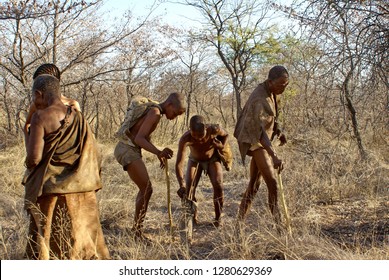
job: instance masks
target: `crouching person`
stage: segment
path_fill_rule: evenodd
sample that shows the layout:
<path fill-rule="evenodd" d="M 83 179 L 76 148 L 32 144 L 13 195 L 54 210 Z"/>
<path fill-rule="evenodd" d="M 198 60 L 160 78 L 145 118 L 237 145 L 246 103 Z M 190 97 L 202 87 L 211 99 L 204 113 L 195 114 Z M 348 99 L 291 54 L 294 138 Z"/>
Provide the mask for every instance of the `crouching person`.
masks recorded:
<path fill-rule="evenodd" d="M 176 175 L 180 189 L 177 192 L 181 199 L 188 199 L 193 202 L 196 202 L 195 192 L 202 174 L 208 175 L 213 187 L 213 198 L 215 214 L 215 219 L 213 223 L 218 228 L 220 224 L 224 200 L 223 187 L 223 176 L 222 163 L 227 170 L 231 170 L 232 156 L 230 148 L 227 141 L 228 135 L 226 131 L 216 124 L 206 124 L 204 118 L 199 115 L 195 115 L 190 120 L 190 129 L 183 134 L 179 142 L 176 163 Z M 187 166 L 186 175 L 184 179 L 184 162 L 187 146 L 190 151 Z M 194 222 L 197 223 L 197 208 L 194 209 Z"/>

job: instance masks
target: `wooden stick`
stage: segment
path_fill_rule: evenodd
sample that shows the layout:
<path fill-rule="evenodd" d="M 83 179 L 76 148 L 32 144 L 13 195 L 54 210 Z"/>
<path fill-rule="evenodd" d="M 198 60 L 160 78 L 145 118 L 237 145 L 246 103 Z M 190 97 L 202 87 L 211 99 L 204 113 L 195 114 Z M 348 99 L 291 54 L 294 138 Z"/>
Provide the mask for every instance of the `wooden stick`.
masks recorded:
<path fill-rule="evenodd" d="M 168 164 L 168 159 L 165 159 L 165 173 L 166 177 L 167 193 L 167 203 L 169 219 L 170 233 L 173 239 L 173 222 L 172 218 L 171 201 L 170 180 Z"/>
<path fill-rule="evenodd" d="M 187 195 L 183 196 L 182 200 L 182 204 L 184 212 L 180 226 L 180 231 L 181 241 L 185 242 L 186 248 L 189 255 L 189 246 L 192 240 L 193 230 L 193 219 L 194 203 L 193 198 L 194 196 L 195 182 L 197 175 L 199 164 L 197 164 L 194 173 L 193 179 L 190 186 L 189 185 L 189 190 L 187 190 Z"/>
<path fill-rule="evenodd" d="M 281 170 L 279 169 L 277 170 L 278 176 L 277 175 L 278 180 L 278 184 L 279 186 L 281 199 L 284 211 L 286 223 L 286 227 L 288 231 L 289 235 L 292 235 L 291 222 L 287 207 L 284 192 L 283 185 L 281 175 Z"/>

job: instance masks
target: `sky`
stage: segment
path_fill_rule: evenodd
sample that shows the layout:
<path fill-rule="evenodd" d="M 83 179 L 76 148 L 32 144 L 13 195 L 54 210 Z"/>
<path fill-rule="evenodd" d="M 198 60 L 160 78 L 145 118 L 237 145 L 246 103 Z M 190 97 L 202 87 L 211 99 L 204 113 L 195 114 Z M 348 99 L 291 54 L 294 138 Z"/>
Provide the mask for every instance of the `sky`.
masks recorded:
<path fill-rule="evenodd" d="M 153 13 L 152 16 L 163 16 L 163 21 L 171 25 L 179 27 L 187 25 L 194 26 L 198 24 L 195 19 L 200 17 L 199 12 L 195 8 L 182 5 L 175 3 L 170 3 L 173 1 L 159 0 L 106 0 L 103 9 L 109 11 L 109 14 L 113 17 L 119 17 L 130 8 L 135 18 L 138 17 L 142 17 L 146 16 L 151 8 L 155 2 L 160 3 L 159 5 Z"/>
<path fill-rule="evenodd" d="M 161 16 L 164 23 L 178 27 L 201 27 L 200 21 L 204 22 L 204 18 L 196 8 L 176 3 L 181 0 L 105 0 L 104 3 L 103 10 L 109 11 L 110 17 L 120 17 L 129 9 L 130 9 L 134 17 L 144 18 L 149 13 L 150 9 L 155 3 L 159 4 L 153 13 L 151 17 Z M 276 23 L 280 26 L 284 25 L 287 26 L 288 22 L 284 17 L 273 17 L 270 23 Z M 276 0 L 275 2 L 285 4 L 291 4 L 292 0 Z"/>

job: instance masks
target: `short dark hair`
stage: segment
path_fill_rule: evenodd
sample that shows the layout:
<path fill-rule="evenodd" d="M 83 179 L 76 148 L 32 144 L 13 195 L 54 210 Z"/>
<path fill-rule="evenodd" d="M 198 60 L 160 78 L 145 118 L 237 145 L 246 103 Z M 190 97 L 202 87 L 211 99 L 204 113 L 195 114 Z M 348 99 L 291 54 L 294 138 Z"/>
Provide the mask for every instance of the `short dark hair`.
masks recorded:
<path fill-rule="evenodd" d="M 195 115 L 191 117 L 190 122 L 190 130 L 195 131 L 204 131 L 205 125 L 205 120 L 203 116 L 199 115 Z"/>
<path fill-rule="evenodd" d="M 269 72 L 268 75 L 268 79 L 271 80 L 275 80 L 285 75 L 289 77 L 289 74 L 287 70 L 284 66 L 279 65 L 275 65 L 277 66 L 272 67 Z"/>
<path fill-rule="evenodd" d="M 170 94 L 169 95 L 166 101 L 170 102 L 175 108 L 184 110 L 186 109 L 184 101 L 184 97 L 183 94 L 177 93 L 178 92 L 174 92 Z"/>
<path fill-rule="evenodd" d="M 38 90 L 42 92 L 44 94 L 52 95 L 60 97 L 61 95 L 60 91 L 59 80 L 55 77 L 53 75 L 47 74 L 41 74 L 43 75 L 38 75 L 34 80 L 32 90 L 34 91 Z"/>
<path fill-rule="evenodd" d="M 51 75 L 55 77 L 59 80 L 61 75 L 59 68 L 54 64 L 50 63 L 46 63 L 41 65 L 36 69 L 36 70 L 33 75 L 33 79 L 34 79 L 40 75 L 47 74 Z"/>

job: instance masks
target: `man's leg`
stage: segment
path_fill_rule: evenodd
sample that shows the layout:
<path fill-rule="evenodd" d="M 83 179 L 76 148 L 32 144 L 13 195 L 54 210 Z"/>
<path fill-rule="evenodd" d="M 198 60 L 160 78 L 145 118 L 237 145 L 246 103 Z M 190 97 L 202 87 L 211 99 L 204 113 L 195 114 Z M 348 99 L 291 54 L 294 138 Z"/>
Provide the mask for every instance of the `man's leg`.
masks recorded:
<path fill-rule="evenodd" d="M 252 201 L 258 190 L 260 185 L 261 178 L 261 174 L 260 174 L 253 156 L 251 160 L 250 165 L 250 178 L 248 186 L 244 194 L 243 195 L 240 205 L 238 215 L 238 219 L 240 220 L 244 220 L 246 216 L 247 212 L 251 205 Z"/>
<path fill-rule="evenodd" d="M 277 196 L 277 183 L 276 174 L 274 169 L 272 160 L 268 154 L 265 149 L 260 148 L 253 152 L 253 160 L 255 160 L 257 166 L 266 183 L 268 190 L 268 202 L 270 210 L 276 221 L 279 222 L 280 216 L 278 207 Z"/>
<path fill-rule="evenodd" d="M 54 213 L 58 199 L 58 195 L 49 195 L 42 197 L 38 198 L 39 207 L 41 212 L 42 216 L 40 227 L 41 227 L 43 236 L 44 244 L 40 244 L 41 250 L 39 258 L 42 259 L 49 259 L 51 252 L 55 254 L 57 258 L 63 259 L 62 253 L 56 243 L 54 242 L 53 246 L 50 245 L 52 239 L 55 239 L 55 234 L 52 234 L 58 229 L 53 229 L 52 226 L 53 221 Z M 38 236 L 39 239 L 39 233 Z"/>
<path fill-rule="evenodd" d="M 134 229 L 138 237 L 142 237 L 142 230 L 143 222 L 145 218 L 148 206 L 149 201 L 151 197 L 153 191 L 151 182 L 145 165 L 141 158 L 131 163 L 127 166 L 127 171 L 132 181 L 136 184 L 139 189 L 136 199 L 136 203 L 134 219 Z"/>
<path fill-rule="evenodd" d="M 221 163 L 218 161 L 209 164 L 208 173 L 210 179 L 213 187 L 214 195 L 213 197 L 215 213 L 215 226 L 219 226 L 221 221 L 220 220 L 224 202 L 223 185 L 223 172 Z"/>
<path fill-rule="evenodd" d="M 201 176 L 203 170 L 201 165 L 191 160 L 188 160 L 186 176 L 185 178 L 186 184 L 186 198 L 193 202 L 196 202 L 195 192 Z M 198 223 L 197 214 L 197 208 L 195 205 L 194 214 L 194 223 L 196 224 Z"/>

